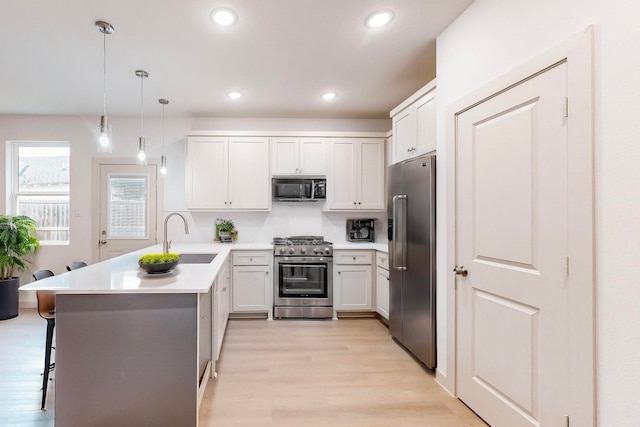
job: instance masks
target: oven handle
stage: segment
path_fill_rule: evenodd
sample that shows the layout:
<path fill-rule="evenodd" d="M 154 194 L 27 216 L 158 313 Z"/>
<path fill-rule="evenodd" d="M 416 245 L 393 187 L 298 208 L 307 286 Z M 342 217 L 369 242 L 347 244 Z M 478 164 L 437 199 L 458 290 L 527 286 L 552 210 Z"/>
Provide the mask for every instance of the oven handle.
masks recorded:
<path fill-rule="evenodd" d="M 302 264 L 316 263 L 321 264 L 327 264 L 333 261 L 329 258 L 318 258 L 306 257 L 303 259 L 298 259 L 290 257 L 284 257 L 280 258 L 276 257 L 276 262 L 281 265 L 287 263 L 299 265 Z M 320 267 L 326 268 L 326 265 L 317 265 Z"/>
<path fill-rule="evenodd" d="M 281 266 L 286 267 L 297 267 L 301 265 L 307 264 L 305 261 L 304 263 L 292 264 L 288 264 L 280 263 Z M 321 268 L 325 268 L 326 270 L 327 266 L 325 265 L 316 265 L 313 267 Z"/>

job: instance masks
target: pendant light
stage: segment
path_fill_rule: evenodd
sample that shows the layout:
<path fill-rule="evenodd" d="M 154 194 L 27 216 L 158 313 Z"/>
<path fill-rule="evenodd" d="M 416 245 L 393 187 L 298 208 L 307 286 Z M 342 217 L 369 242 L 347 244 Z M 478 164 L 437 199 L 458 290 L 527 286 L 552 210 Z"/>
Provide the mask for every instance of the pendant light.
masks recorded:
<path fill-rule="evenodd" d="M 143 70 L 138 70 L 134 73 L 140 78 L 141 84 L 141 133 L 139 138 L 139 142 L 137 158 L 136 164 L 141 165 L 147 165 L 146 142 L 144 136 L 143 105 L 143 83 L 144 79 L 149 77 L 149 73 Z"/>
<path fill-rule="evenodd" d="M 165 128 L 164 124 L 165 114 L 165 107 L 170 101 L 166 99 L 159 99 L 158 101 L 162 106 L 162 151 L 161 160 L 160 173 L 165 176 L 167 172 L 166 162 L 165 147 Z"/>
<path fill-rule="evenodd" d="M 112 152 L 112 128 L 106 113 L 106 35 L 113 34 L 114 30 L 113 26 L 107 22 L 101 21 L 96 21 L 95 24 L 96 28 L 103 34 L 103 114 L 100 119 L 100 134 L 98 140 L 98 152 Z"/>

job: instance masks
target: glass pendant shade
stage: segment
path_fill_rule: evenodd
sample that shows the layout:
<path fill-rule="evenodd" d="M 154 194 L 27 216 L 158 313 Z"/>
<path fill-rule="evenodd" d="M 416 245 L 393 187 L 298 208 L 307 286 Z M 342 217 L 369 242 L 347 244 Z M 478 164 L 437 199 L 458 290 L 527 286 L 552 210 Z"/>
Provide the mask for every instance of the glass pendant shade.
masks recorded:
<path fill-rule="evenodd" d="M 146 145 L 146 141 L 144 137 L 141 136 L 139 139 L 139 150 L 137 155 L 136 162 L 139 165 L 147 165 Z"/>
<path fill-rule="evenodd" d="M 166 175 L 167 171 L 166 160 L 166 156 L 164 155 L 161 156 L 161 161 L 160 172 L 162 175 Z"/>
<path fill-rule="evenodd" d="M 112 153 L 112 143 L 111 145 L 112 137 L 112 130 L 111 123 L 108 122 L 107 116 L 101 116 L 100 123 L 100 134 L 98 140 L 98 152 L 105 153 Z"/>

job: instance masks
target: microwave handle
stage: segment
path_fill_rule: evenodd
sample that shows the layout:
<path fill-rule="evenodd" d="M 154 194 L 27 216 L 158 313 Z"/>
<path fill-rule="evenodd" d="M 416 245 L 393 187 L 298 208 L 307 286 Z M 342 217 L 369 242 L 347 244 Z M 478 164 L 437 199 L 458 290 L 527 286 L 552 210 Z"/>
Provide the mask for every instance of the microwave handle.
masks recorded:
<path fill-rule="evenodd" d="M 314 199 L 315 197 L 315 180 L 312 179 L 311 182 L 311 197 L 309 198 Z"/>

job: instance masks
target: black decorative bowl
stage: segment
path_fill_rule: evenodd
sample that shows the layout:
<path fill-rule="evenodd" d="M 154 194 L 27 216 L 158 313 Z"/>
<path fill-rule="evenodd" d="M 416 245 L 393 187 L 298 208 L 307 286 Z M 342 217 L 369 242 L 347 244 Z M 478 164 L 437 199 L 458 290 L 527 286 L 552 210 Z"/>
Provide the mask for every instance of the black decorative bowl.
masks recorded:
<path fill-rule="evenodd" d="M 150 274 L 158 274 L 167 273 L 171 271 L 178 264 L 179 260 L 175 260 L 170 262 L 160 263 L 145 264 L 145 263 L 138 262 L 139 266 Z"/>

